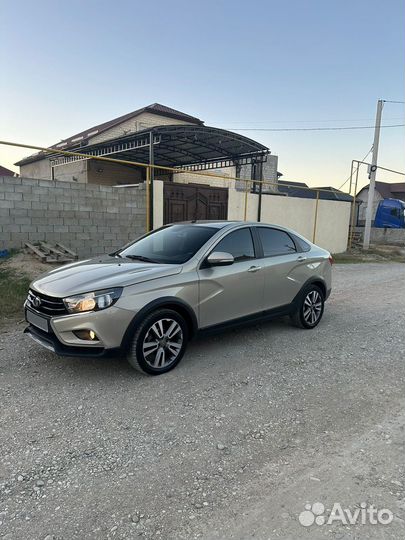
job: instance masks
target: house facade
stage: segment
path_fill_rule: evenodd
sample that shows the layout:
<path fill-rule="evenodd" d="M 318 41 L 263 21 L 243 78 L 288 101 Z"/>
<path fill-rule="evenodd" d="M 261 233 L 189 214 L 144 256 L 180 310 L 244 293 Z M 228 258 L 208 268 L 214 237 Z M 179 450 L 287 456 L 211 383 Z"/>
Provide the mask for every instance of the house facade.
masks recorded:
<path fill-rule="evenodd" d="M 385 199 L 398 199 L 405 202 L 405 182 L 397 183 L 389 183 L 376 181 L 375 186 L 373 203 L 372 220 L 373 222 L 374 220 L 376 212 L 379 202 Z M 369 184 L 360 190 L 356 196 L 356 201 L 358 204 L 357 223 L 360 227 L 365 224 L 368 201 L 369 189 Z"/>
<path fill-rule="evenodd" d="M 107 141 L 113 141 L 122 137 L 157 126 L 168 125 L 203 125 L 202 121 L 197 118 L 168 107 L 155 103 L 104 123 L 90 128 L 61 141 L 51 146 L 52 149 L 82 152 L 88 146 Z M 20 176 L 25 177 L 39 179 L 69 181 L 110 185 L 136 183 L 143 180 L 142 169 L 128 167 L 114 163 L 103 163 L 92 160 L 75 161 L 53 167 L 50 155 L 43 152 L 39 152 L 21 160 L 14 165 L 20 166 Z"/>
<path fill-rule="evenodd" d="M 189 173 L 173 173 L 156 170 L 154 175 L 160 179 L 183 183 L 204 183 L 216 187 L 229 187 L 231 182 L 221 178 L 191 174 L 195 170 L 209 170 L 213 173 L 227 177 L 239 177 L 247 180 L 263 178 L 271 182 L 265 189 L 271 192 L 276 191 L 278 176 L 277 170 L 278 158 L 270 153 L 266 147 L 238 134 L 205 126 L 203 121 L 198 118 L 166 106 L 156 103 L 80 132 L 50 147 L 58 151 L 85 152 L 104 147 L 101 154 L 107 157 L 125 159 L 141 162 L 149 163 L 149 156 L 139 154 L 142 143 L 142 134 L 145 134 L 144 148 L 150 144 L 150 132 L 157 131 L 156 139 L 161 136 L 158 128 L 170 127 L 174 133 L 176 127 L 187 126 L 202 129 L 172 135 L 172 139 L 193 139 L 193 148 L 172 143 L 171 161 L 166 162 L 155 159 L 155 165 L 181 166 L 193 164 Z M 145 168 L 92 159 L 54 159 L 54 155 L 40 152 L 19 161 L 16 165 L 20 167 L 20 176 L 29 178 L 66 181 L 106 185 L 126 185 L 145 181 L 146 175 Z M 124 147 L 127 140 L 139 133 L 141 138 L 136 142 L 137 154 L 133 153 L 131 158 Z M 211 128 L 213 137 L 206 135 Z M 232 148 L 226 143 L 233 139 Z M 201 152 L 194 152 L 199 144 Z M 245 182 L 239 186 L 245 190 Z"/>
<path fill-rule="evenodd" d="M 15 172 L 7 168 L 0 165 L 0 176 L 9 176 L 11 177 L 18 176 Z"/>
<path fill-rule="evenodd" d="M 321 195 L 304 184 L 295 182 L 293 186 L 278 181 L 277 159 L 266 146 L 241 134 L 206 125 L 198 118 L 159 104 L 154 104 L 83 131 L 52 146 L 53 153 L 39 152 L 20 161 L 19 193 L 24 192 L 24 202 L 11 197 L 5 210 L 9 220 L 15 218 L 9 240 L 20 247 L 26 240 L 33 241 L 60 241 L 68 246 L 85 241 L 97 249 L 127 242 L 133 236 L 168 223 L 191 220 L 249 220 L 276 223 L 290 227 L 330 250 L 340 252 L 346 250 L 351 204 L 344 194 L 333 188 L 324 188 Z M 18 223 L 19 214 L 13 210 L 24 210 L 26 220 L 33 218 L 28 228 Z M 147 170 L 151 181 L 144 186 Z M 119 161 L 108 161 L 109 157 Z"/>

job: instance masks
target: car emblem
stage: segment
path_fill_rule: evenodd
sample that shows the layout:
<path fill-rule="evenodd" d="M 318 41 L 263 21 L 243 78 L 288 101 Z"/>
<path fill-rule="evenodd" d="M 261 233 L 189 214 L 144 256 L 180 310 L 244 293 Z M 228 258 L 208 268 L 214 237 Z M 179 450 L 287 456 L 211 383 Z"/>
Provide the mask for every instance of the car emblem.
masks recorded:
<path fill-rule="evenodd" d="M 39 297 L 35 296 L 34 297 L 32 301 L 33 306 L 37 308 L 39 308 L 41 304 L 41 299 Z"/>

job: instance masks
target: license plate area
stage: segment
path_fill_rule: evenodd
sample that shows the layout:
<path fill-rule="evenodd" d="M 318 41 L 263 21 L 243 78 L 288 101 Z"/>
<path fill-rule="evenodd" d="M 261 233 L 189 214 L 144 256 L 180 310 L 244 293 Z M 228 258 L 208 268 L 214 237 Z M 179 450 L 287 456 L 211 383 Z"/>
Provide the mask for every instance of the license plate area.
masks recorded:
<path fill-rule="evenodd" d="M 30 311 L 31 310 L 26 310 L 26 319 L 29 323 L 43 331 L 49 333 L 49 323 L 48 319 Z"/>

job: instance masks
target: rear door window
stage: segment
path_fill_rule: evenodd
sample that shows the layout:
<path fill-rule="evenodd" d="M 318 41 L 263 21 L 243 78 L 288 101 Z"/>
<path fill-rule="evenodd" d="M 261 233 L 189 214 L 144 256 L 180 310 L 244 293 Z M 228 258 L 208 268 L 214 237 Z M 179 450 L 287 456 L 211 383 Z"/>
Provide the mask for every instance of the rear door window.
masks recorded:
<path fill-rule="evenodd" d="M 262 244 L 264 257 L 268 257 L 287 254 L 296 253 L 296 247 L 291 237 L 285 232 L 277 229 L 264 227 L 257 227 L 258 236 Z"/>

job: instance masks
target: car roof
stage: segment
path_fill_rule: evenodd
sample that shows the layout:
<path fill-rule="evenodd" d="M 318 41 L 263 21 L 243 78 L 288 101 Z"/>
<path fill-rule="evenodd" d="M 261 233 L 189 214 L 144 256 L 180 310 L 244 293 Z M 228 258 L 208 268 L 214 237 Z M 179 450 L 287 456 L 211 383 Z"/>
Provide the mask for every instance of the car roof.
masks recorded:
<path fill-rule="evenodd" d="M 182 225 L 205 226 L 214 227 L 218 229 L 221 229 L 225 227 L 229 227 L 238 225 L 255 226 L 265 226 L 278 228 L 283 230 L 287 230 L 287 228 L 280 225 L 261 222 L 234 220 L 195 220 L 191 221 L 174 222 L 169 225 Z"/>
<path fill-rule="evenodd" d="M 222 221 L 214 220 L 194 220 L 192 221 L 183 221 L 170 223 L 170 225 L 184 225 L 203 226 L 207 226 L 216 228 L 220 229 L 226 227 L 226 226 L 241 223 L 246 223 L 244 222 L 220 220 Z"/>

